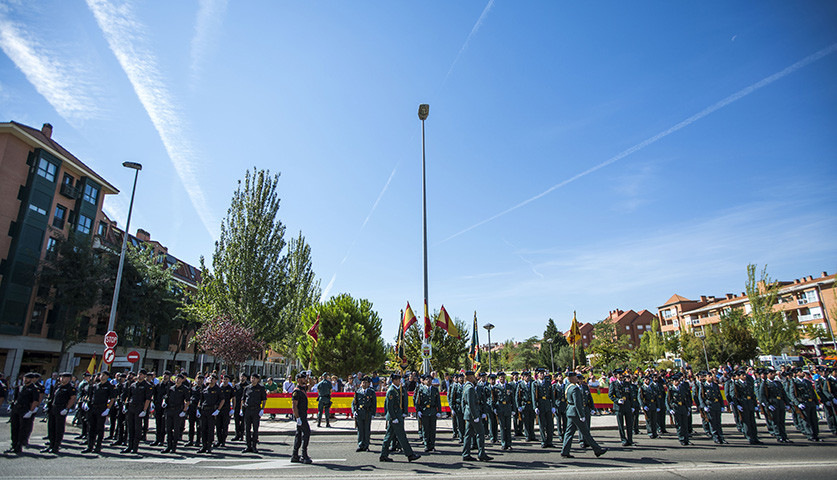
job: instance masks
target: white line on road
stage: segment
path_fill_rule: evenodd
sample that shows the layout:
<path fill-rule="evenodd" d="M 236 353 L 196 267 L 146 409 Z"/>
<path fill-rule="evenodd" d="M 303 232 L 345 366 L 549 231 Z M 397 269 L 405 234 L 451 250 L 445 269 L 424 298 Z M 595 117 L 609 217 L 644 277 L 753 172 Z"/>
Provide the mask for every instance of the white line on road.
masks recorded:
<path fill-rule="evenodd" d="M 238 470 L 260 470 L 295 467 L 304 466 L 304 464 L 295 463 L 291 463 L 289 459 L 283 460 L 273 460 L 265 461 L 234 465 L 213 465 L 208 468 L 216 468 Z M 338 462 L 345 462 L 347 459 L 318 459 L 311 465 L 316 465 L 317 463 Z"/>

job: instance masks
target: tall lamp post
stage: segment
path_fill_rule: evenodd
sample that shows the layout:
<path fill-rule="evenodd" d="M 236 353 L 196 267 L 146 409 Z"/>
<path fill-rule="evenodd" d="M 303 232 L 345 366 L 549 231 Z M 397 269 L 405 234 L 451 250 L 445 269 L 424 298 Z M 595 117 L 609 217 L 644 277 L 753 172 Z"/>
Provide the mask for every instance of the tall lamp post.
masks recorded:
<path fill-rule="evenodd" d="M 128 216 L 122 243 L 121 251 L 113 297 L 111 307 L 108 324 L 108 331 L 113 331 L 115 326 L 115 318 L 117 310 L 117 305 L 123 270 L 129 232 L 133 204 L 138 175 L 139 171 L 142 169 L 142 165 L 138 163 L 125 161 L 122 165 L 127 168 L 135 169 L 135 176 L 129 208 Z"/>
<path fill-rule="evenodd" d="M 550 356 L 552 369 L 552 373 L 556 372 L 555 371 L 554 364 L 553 345 L 554 339 L 550 338 L 546 340 L 549 344 L 550 350 Z"/>
<path fill-rule="evenodd" d="M 418 112 L 418 116 L 422 124 L 422 206 L 423 228 L 423 268 L 424 306 L 425 329 L 428 324 L 428 269 L 427 246 L 427 226 L 426 203 L 425 144 L 425 121 L 429 114 L 429 104 L 420 104 Z M 428 357 L 424 357 L 423 362 L 423 369 L 425 374 L 430 374 L 430 362 Z M 422 343 L 424 352 L 429 341 L 429 333 L 425 332 Z"/>
<path fill-rule="evenodd" d="M 695 332 L 696 336 L 701 339 L 705 356 L 706 368 L 708 372 L 710 369 L 708 360 L 708 356 L 705 341 L 704 334 L 701 330 L 701 332 Z"/>
<path fill-rule="evenodd" d="M 491 365 L 492 349 L 491 336 L 491 331 L 494 327 L 494 325 L 490 323 L 484 324 L 484 328 L 488 331 L 488 353 L 489 373 L 493 372 L 492 371 Z"/>

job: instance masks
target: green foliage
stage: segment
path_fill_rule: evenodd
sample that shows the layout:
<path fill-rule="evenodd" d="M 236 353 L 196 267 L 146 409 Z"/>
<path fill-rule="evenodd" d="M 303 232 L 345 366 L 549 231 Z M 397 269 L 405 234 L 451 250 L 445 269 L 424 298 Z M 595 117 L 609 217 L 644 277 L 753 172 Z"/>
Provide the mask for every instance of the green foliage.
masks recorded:
<path fill-rule="evenodd" d="M 590 353 L 596 356 L 593 359 L 593 366 L 604 371 L 609 371 L 616 368 L 625 367 L 629 360 L 629 353 L 631 349 L 631 344 L 629 338 L 623 335 L 617 335 L 615 323 L 607 321 L 601 321 L 593 325 L 593 339 L 590 345 Z"/>
<path fill-rule="evenodd" d="M 539 363 L 546 368 L 551 369 L 553 364 L 558 365 L 558 358 L 561 348 L 569 344 L 561 331 L 559 331 L 553 319 L 549 318 L 544 334 L 541 347 L 539 351 Z M 552 340 L 550 351 L 550 344 L 549 340 Z"/>
<path fill-rule="evenodd" d="M 55 331 L 49 335 L 62 340 L 61 350 L 62 354 L 74 345 L 87 339 L 88 333 L 81 324 L 81 315 L 98 304 L 102 290 L 106 288 L 107 282 L 108 265 L 93 248 L 89 236 L 72 234 L 66 238 L 58 238 L 53 251 L 46 256 L 39 266 L 37 277 L 39 285 L 46 288 L 38 290 L 46 293 L 41 299 L 48 303 L 53 303 L 53 308 L 56 313 Z"/>
<path fill-rule="evenodd" d="M 502 350 L 502 365 L 506 368 L 512 370 L 521 370 L 534 368 L 539 366 L 539 353 L 536 345 L 539 341 L 538 337 L 531 337 L 516 345 L 513 340 L 506 341 Z"/>
<path fill-rule="evenodd" d="M 731 309 L 721 315 L 721 322 L 712 328 L 707 328 L 703 340 L 693 335 L 684 334 L 682 338 L 682 358 L 688 363 L 694 366 L 706 367 L 706 357 L 708 357 L 710 367 L 729 362 L 736 364 L 746 363 L 757 356 L 757 343 L 750 331 L 748 320 L 740 309 Z M 704 341 L 706 350 L 704 354 Z"/>
<path fill-rule="evenodd" d="M 747 277 L 746 290 L 751 308 L 749 316 L 750 329 L 763 355 L 780 355 L 784 352 L 793 348 L 799 341 L 799 331 L 795 320 L 786 320 L 781 311 L 774 310 L 777 300 L 779 288 L 779 284 L 768 276 L 765 266 L 758 276 L 756 271 L 757 266 L 751 263 L 747 267 Z"/>
<path fill-rule="evenodd" d="M 311 357 L 313 361 L 311 368 L 315 373 L 329 372 L 344 376 L 349 373 L 360 371 L 368 372 L 382 368 L 386 357 L 382 335 L 382 323 L 380 317 L 372 308 L 372 303 L 364 299 L 356 300 L 346 293 L 333 297 L 321 305 L 309 307 L 304 313 L 302 319 L 302 331 L 307 332 L 320 314 L 319 339 L 316 345 L 311 337 L 304 333 L 298 338 L 297 353 L 305 365 Z M 312 347 L 314 353 L 310 358 Z"/>
<path fill-rule="evenodd" d="M 573 367 L 573 345 L 566 344 L 561 347 L 556 356 L 556 371 L 564 371 Z M 575 366 L 577 367 L 586 365 L 586 357 L 583 345 L 579 342 L 576 346 L 575 353 Z"/>

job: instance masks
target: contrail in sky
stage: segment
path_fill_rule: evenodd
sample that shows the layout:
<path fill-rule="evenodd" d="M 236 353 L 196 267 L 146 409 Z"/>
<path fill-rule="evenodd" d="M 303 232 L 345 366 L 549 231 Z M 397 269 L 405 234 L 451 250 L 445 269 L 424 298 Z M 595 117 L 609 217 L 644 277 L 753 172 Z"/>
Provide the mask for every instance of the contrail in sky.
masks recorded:
<path fill-rule="evenodd" d="M 489 0 L 485 8 L 470 32 L 451 65 L 442 82 L 440 89 L 446 82 L 456 65 L 458 61 L 469 45 L 470 41 L 482 25 L 489 12 L 494 4 L 494 0 Z"/>
<path fill-rule="evenodd" d="M 534 201 L 587 175 L 616 162 L 646 147 L 736 101 L 820 59 L 837 51 L 837 44 L 833 44 L 793 64 L 786 68 L 755 83 L 727 97 L 669 128 L 635 145 L 607 160 L 553 186 L 542 192 L 448 237 L 439 243 L 444 243 L 520 208 Z"/>

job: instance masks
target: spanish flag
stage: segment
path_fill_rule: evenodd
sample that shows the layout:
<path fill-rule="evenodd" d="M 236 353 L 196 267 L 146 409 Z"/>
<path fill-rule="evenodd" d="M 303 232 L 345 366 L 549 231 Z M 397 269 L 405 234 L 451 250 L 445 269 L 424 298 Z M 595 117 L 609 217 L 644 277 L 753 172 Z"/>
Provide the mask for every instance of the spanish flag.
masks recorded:
<path fill-rule="evenodd" d="M 410 326 L 411 326 L 418 321 L 412 310 L 408 301 L 407 307 L 402 318 L 402 331 L 406 333 Z"/>
<path fill-rule="evenodd" d="M 478 370 L 480 366 L 481 362 L 480 353 L 480 348 L 478 336 L 478 325 L 476 311 L 474 314 L 474 318 L 472 336 L 469 357 L 471 360 L 474 368 Z"/>
<path fill-rule="evenodd" d="M 432 333 L 433 325 L 428 314 L 428 307 L 425 301 L 424 308 L 424 339 L 430 339 Z"/>
<path fill-rule="evenodd" d="M 580 331 L 578 323 L 576 316 L 576 312 L 574 310 L 574 314 L 570 330 L 566 338 L 569 344 L 574 345 L 580 341 L 581 337 Z"/>
<path fill-rule="evenodd" d="M 442 306 L 439 314 L 436 320 L 436 326 L 445 330 L 447 334 L 455 338 L 460 339 L 461 335 L 456 326 L 453 320 L 443 306 Z"/>

